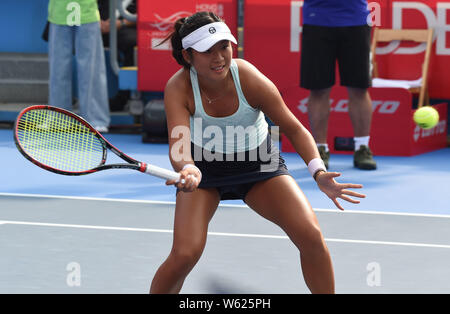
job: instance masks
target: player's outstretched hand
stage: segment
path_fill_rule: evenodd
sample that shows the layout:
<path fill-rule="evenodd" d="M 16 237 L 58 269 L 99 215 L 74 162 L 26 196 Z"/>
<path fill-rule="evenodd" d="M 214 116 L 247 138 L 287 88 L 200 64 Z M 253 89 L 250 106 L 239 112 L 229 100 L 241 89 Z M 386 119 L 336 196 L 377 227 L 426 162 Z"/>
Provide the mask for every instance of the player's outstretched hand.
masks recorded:
<path fill-rule="evenodd" d="M 364 187 L 360 184 L 342 183 L 335 182 L 335 178 L 340 176 L 342 174 L 335 172 L 319 172 L 316 177 L 316 181 L 321 191 L 325 193 L 334 203 L 340 210 L 345 210 L 340 204 L 337 199 L 340 198 L 346 201 L 356 204 L 360 203 L 360 201 L 352 198 L 352 197 L 365 198 L 365 195 L 347 189 L 360 188 Z"/>

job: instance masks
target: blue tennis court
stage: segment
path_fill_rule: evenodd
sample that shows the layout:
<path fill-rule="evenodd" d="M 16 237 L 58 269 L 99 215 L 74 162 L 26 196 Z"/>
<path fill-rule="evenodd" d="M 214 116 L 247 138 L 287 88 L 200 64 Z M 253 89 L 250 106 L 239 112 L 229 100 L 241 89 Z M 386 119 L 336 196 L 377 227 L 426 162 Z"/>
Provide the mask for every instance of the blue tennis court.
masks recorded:
<path fill-rule="evenodd" d="M 0 293 L 147 293 L 154 274 L 169 252 L 171 247 L 175 192 L 174 187 L 166 187 L 162 180 L 133 171 L 112 170 L 79 177 L 59 176 L 34 166 L 19 154 L 15 147 L 11 129 L 0 130 L 0 152 L 2 156 L 2 180 L 0 184 L 0 248 L 3 257 L 0 261 Z M 363 183 L 366 197 L 359 205 L 345 204 L 346 211 L 340 212 L 317 188 L 300 157 L 292 153 L 282 153 L 292 174 L 309 199 L 316 212 L 333 259 L 337 293 L 444 293 L 450 291 L 448 263 L 450 256 L 450 195 L 449 190 L 450 170 L 450 149 L 444 149 L 413 157 L 376 157 L 378 171 L 364 171 L 353 169 L 351 155 L 331 155 L 331 170 L 342 172 L 341 182 Z M 240 201 L 224 201 L 210 224 L 208 241 L 203 256 L 186 281 L 181 293 L 308 293 L 302 277 L 297 250 L 278 227 L 260 217 Z M 139 134 L 106 134 L 109 141 L 131 156 L 164 167 L 170 167 L 167 144 L 143 144 Z"/>

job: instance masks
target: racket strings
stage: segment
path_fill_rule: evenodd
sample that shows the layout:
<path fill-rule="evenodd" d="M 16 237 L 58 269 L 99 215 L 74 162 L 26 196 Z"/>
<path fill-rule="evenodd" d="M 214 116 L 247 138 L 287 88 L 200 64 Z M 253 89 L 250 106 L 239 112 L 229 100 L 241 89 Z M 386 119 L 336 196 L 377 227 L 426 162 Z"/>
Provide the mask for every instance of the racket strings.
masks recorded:
<path fill-rule="evenodd" d="M 37 161 L 47 166 L 60 170 L 72 172 L 79 172 L 88 170 L 99 166 L 103 160 L 103 154 L 104 148 L 102 143 L 90 129 L 80 122 L 72 117 L 59 112 L 45 109 L 38 109 L 29 111 L 23 114 L 17 124 L 17 138 L 24 152 Z"/>

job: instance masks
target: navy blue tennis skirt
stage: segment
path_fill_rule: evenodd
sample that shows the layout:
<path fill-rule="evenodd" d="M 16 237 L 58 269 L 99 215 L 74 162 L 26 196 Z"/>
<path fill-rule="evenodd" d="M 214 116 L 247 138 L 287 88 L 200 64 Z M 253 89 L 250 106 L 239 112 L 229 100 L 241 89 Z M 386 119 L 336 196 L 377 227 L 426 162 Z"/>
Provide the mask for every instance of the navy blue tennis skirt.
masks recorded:
<path fill-rule="evenodd" d="M 253 185 L 264 180 L 281 175 L 290 175 L 278 148 L 272 141 L 269 134 L 266 139 L 257 149 L 240 153 L 224 154 L 204 150 L 203 148 L 191 143 L 192 155 L 195 165 L 202 171 L 202 180 L 198 187 L 201 188 L 216 188 L 220 194 L 221 200 L 239 199 L 244 200 L 246 195 Z"/>

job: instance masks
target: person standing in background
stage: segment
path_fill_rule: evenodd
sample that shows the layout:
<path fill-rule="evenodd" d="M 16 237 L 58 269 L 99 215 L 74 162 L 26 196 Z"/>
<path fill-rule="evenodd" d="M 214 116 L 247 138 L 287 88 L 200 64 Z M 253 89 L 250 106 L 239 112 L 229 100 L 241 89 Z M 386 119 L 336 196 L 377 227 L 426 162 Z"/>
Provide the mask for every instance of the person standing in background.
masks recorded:
<path fill-rule="evenodd" d="M 372 104 L 368 89 L 371 85 L 370 60 L 370 44 L 371 28 L 367 23 L 369 13 L 367 0 L 305 0 L 303 7 L 303 26 L 301 60 L 301 87 L 310 90 L 308 105 L 308 114 L 312 134 L 317 144 L 321 157 L 328 169 L 330 155 L 327 140 L 328 120 L 330 112 L 330 91 L 335 82 L 335 71 L 336 59 L 338 62 L 341 85 L 347 87 L 348 95 L 348 109 L 354 132 L 355 151 L 354 156 L 354 166 L 359 169 L 372 170 L 377 167 L 369 147 L 371 119 L 372 115 Z"/>
<path fill-rule="evenodd" d="M 110 24 L 114 22 L 116 24 L 117 34 L 117 46 L 118 50 L 121 54 L 119 62 L 126 67 L 135 65 L 134 55 L 134 51 L 137 44 L 137 37 L 136 22 L 130 21 L 119 15 L 111 20 L 109 13 L 109 0 L 98 0 L 98 5 L 101 21 L 100 19 L 103 43 L 105 47 L 109 47 L 109 40 Z M 136 14 L 137 11 L 136 0 L 127 0 L 123 2 L 127 11 L 132 14 Z"/>
<path fill-rule="evenodd" d="M 116 24 L 117 34 L 117 39 L 118 59 L 120 66 L 125 67 L 135 66 L 135 48 L 137 45 L 137 34 L 136 23 L 125 19 L 124 17 L 120 16 L 117 9 L 117 16 L 111 19 L 109 15 L 109 0 L 97 0 L 100 14 L 102 38 L 104 47 L 110 47 L 110 41 L 109 39 L 111 23 Z M 122 111 L 130 98 L 130 90 L 119 90 L 113 98 L 109 100 L 110 111 Z M 136 0 L 124 0 L 123 4 L 127 11 L 132 14 L 136 14 L 137 10 Z"/>
<path fill-rule="evenodd" d="M 81 115 L 100 132 L 107 132 L 110 122 L 105 59 L 100 27 L 100 17 L 96 0 L 49 0 L 48 11 L 49 31 L 49 65 L 50 69 L 49 92 L 49 105 L 71 110 L 72 104 L 72 73 L 73 55 L 75 55 L 77 74 L 78 96 Z"/>

